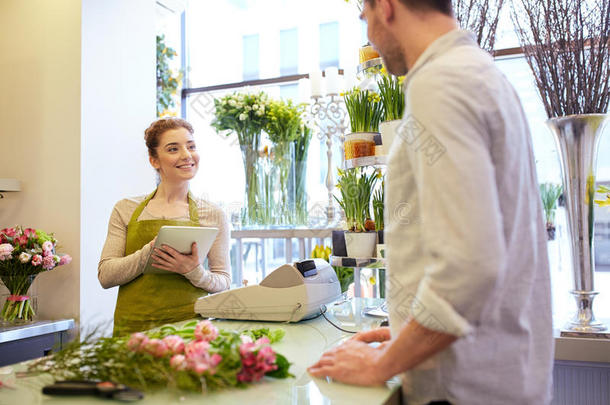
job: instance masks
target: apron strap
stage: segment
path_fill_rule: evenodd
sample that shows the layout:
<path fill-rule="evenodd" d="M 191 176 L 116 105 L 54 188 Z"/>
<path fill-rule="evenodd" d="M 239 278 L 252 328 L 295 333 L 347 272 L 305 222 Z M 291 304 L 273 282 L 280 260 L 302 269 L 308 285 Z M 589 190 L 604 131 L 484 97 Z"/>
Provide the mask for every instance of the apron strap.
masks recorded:
<path fill-rule="evenodd" d="M 189 190 L 188 194 L 189 206 L 189 214 L 190 220 L 199 226 L 199 210 L 194 198 L 191 192 Z M 135 223 L 139 217 L 146 206 L 154 196 L 158 190 L 154 189 L 156 190 L 147 196 L 142 203 L 138 205 L 138 206 L 132 215 L 130 219 L 129 224 Z"/>

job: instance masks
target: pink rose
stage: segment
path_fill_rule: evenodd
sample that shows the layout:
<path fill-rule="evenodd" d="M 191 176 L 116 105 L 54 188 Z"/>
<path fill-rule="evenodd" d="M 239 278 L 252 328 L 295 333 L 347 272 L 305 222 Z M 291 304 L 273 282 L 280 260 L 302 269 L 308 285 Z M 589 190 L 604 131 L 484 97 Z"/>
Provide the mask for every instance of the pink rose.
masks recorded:
<path fill-rule="evenodd" d="M 69 255 L 66 254 L 61 256 L 59 261 L 59 265 L 66 265 L 71 263 L 72 259 L 70 255 Z"/>
<path fill-rule="evenodd" d="M 43 269 L 48 270 L 49 270 L 53 269 L 56 265 L 55 259 L 54 259 L 53 255 L 47 255 L 49 256 L 44 256 L 42 260 L 42 265 Z"/>
<path fill-rule="evenodd" d="M 50 241 L 45 241 L 42 245 L 43 252 L 43 256 L 46 256 L 52 254 L 53 248 L 54 247 L 52 242 Z"/>
<path fill-rule="evenodd" d="M 184 342 L 181 337 L 174 335 L 169 335 L 171 336 L 166 336 L 163 340 L 167 346 L 170 351 L 174 354 L 179 354 L 184 352 L 185 345 Z"/>
<path fill-rule="evenodd" d="M 196 339 L 205 341 L 210 342 L 218 337 L 218 330 L 209 320 L 205 320 L 198 323 L 195 328 L 194 333 Z"/>
<path fill-rule="evenodd" d="M 43 261 L 43 257 L 41 255 L 37 254 L 32 257 L 32 261 L 31 262 L 33 266 L 39 266 L 41 265 Z"/>
<path fill-rule="evenodd" d="M 275 353 L 269 345 L 269 339 L 265 337 L 258 339 L 255 343 L 249 342 L 244 343 L 239 347 L 242 364 L 242 369 L 237 376 L 238 380 L 242 382 L 253 382 L 258 381 L 263 378 L 266 373 L 277 369 Z"/>
<path fill-rule="evenodd" d="M 174 369 L 178 371 L 182 371 L 187 369 L 187 364 L 185 356 L 180 354 L 175 354 L 177 355 L 172 356 L 170 360 L 170 366 Z"/>
<path fill-rule="evenodd" d="M 169 351 L 167 346 L 162 340 L 154 338 L 156 339 L 150 339 L 143 345 L 143 349 L 148 353 L 156 357 L 164 357 Z"/>
<path fill-rule="evenodd" d="M 204 355 L 208 352 L 209 346 L 208 342 L 204 341 L 193 341 L 185 345 L 184 352 L 187 358 L 191 358 L 200 357 Z"/>
<path fill-rule="evenodd" d="M 13 257 L 11 255 L 14 249 L 14 248 L 11 244 L 5 243 L 4 244 L 0 244 L 0 260 L 7 260 Z"/>
<path fill-rule="evenodd" d="M 138 332 L 133 334 L 132 334 L 128 342 L 127 343 L 127 348 L 132 351 L 136 352 L 142 350 L 144 345 L 148 342 L 148 338 L 144 333 Z"/>

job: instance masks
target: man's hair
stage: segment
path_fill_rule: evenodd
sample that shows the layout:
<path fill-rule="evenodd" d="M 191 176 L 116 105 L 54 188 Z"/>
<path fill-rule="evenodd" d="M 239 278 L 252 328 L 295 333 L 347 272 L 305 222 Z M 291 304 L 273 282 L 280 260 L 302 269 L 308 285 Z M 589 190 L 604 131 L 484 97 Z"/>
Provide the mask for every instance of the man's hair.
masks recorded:
<path fill-rule="evenodd" d="M 451 0 L 398 0 L 404 5 L 411 10 L 424 11 L 428 11 L 432 10 L 437 11 L 449 16 L 453 16 L 453 9 Z M 369 2 L 373 6 L 375 6 L 376 0 L 363 0 Z"/>

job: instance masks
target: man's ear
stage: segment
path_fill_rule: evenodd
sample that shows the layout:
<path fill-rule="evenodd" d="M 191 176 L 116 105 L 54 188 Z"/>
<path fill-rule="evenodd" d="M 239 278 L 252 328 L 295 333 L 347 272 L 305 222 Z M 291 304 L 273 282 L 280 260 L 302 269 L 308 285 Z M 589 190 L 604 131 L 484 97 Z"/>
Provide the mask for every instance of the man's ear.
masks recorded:
<path fill-rule="evenodd" d="M 376 6 L 379 10 L 380 16 L 386 24 L 390 22 L 394 19 L 396 3 L 401 0 L 376 0 L 377 5 Z"/>

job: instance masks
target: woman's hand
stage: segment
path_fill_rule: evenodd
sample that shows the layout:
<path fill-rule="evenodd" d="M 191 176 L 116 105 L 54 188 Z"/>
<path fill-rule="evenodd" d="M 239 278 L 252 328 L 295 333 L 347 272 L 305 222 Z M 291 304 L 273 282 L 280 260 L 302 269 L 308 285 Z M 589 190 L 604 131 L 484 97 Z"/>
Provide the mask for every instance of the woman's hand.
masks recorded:
<path fill-rule="evenodd" d="M 181 274 L 185 274 L 196 268 L 199 264 L 198 248 L 196 242 L 192 243 L 192 249 L 190 254 L 183 254 L 168 245 L 162 245 L 161 248 L 154 248 L 152 254 L 153 263 L 152 264 L 153 267 Z"/>

